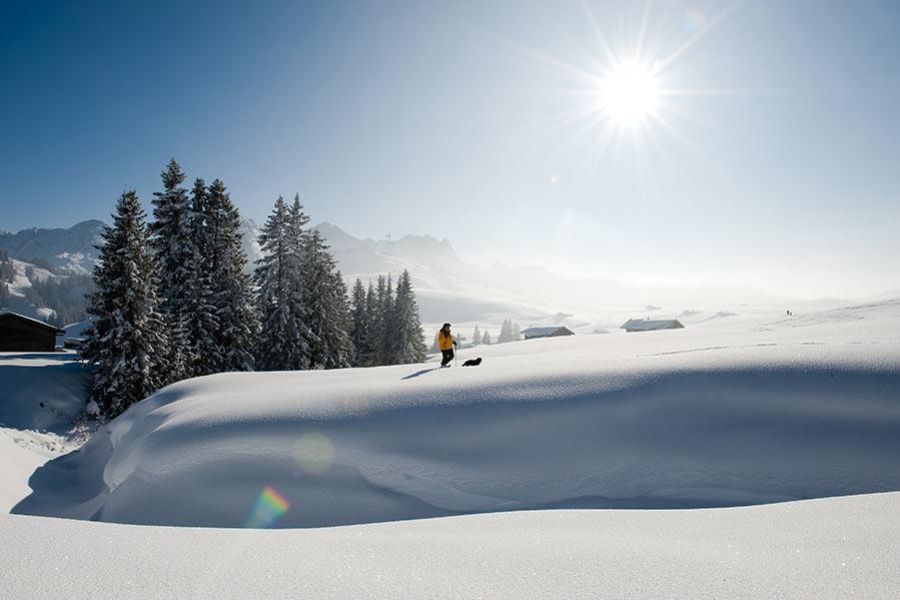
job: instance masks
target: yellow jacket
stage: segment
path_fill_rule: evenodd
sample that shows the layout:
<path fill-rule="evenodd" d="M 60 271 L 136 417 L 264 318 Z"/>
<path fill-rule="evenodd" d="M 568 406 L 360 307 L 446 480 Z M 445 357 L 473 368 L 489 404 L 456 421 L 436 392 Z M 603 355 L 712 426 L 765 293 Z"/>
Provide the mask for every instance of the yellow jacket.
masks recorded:
<path fill-rule="evenodd" d="M 452 348 L 455 341 L 452 335 L 444 335 L 442 331 L 439 331 L 437 335 L 438 343 L 438 347 L 441 351 L 453 349 Z"/>

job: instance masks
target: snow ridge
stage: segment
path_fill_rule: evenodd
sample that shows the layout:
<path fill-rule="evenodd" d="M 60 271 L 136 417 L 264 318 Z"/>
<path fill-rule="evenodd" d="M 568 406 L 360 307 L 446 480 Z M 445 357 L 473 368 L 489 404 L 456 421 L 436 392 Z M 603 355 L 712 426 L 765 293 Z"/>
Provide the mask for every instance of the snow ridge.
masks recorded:
<path fill-rule="evenodd" d="M 644 358 L 645 368 L 592 368 L 581 341 L 554 340 L 565 360 L 544 365 L 520 354 L 496 357 L 494 369 L 439 371 L 413 366 L 331 372 L 221 374 L 187 381 L 169 387 L 131 409 L 98 434 L 80 451 L 39 469 L 29 484 L 36 492 L 17 506 L 14 512 L 135 524 L 240 527 L 262 488 L 275 487 L 292 505 L 277 527 L 316 527 L 495 511 L 548 508 L 683 508 L 729 506 L 900 490 L 900 469 L 885 468 L 886 457 L 900 457 L 900 368 L 889 362 L 782 360 L 774 363 L 735 356 L 712 365 L 704 352 Z M 528 376 L 504 358 L 531 362 Z M 76 484 L 68 474 L 84 473 Z M 520 346 L 547 346 L 549 340 Z"/>

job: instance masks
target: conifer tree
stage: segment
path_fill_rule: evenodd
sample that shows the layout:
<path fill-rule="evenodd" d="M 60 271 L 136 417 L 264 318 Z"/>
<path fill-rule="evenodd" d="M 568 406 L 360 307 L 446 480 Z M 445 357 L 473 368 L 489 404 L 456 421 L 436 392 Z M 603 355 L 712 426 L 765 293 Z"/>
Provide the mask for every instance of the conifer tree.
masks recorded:
<path fill-rule="evenodd" d="M 206 232 L 207 245 L 201 264 L 206 267 L 201 270 L 204 280 L 208 282 L 212 310 L 215 324 L 211 341 L 213 350 L 211 360 L 206 360 L 204 365 L 208 372 L 239 371 L 251 370 L 254 364 L 252 350 L 258 326 L 256 313 L 253 306 L 250 277 L 245 273 L 246 256 L 243 250 L 240 226 L 240 214 L 232 202 L 223 182 L 216 178 L 210 186 L 207 200 L 204 204 L 203 228 Z"/>
<path fill-rule="evenodd" d="M 94 271 L 96 290 L 91 296 L 88 312 L 93 318 L 92 326 L 87 330 L 83 358 L 93 366 L 91 391 L 93 400 L 104 414 L 113 417 L 166 384 L 169 379 L 166 361 L 168 355 L 164 325 L 159 310 L 156 288 L 158 274 L 154 255 L 149 246 L 144 212 L 135 191 L 127 191 L 118 199 L 112 227 L 106 227 L 102 234 L 103 242 Z"/>
<path fill-rule="evenodd" d="M 366 343 L 367 351 L 367 355 L 365 359 L 365 366 L 373 366 L 378 364 L 380 353 L 380 340 L 377 333 L 380 329 L 380 309 L 378 292 L 371 281 L 369 281 L 366 296 L 366 322 L 367 338 Z"/>
<path fill-rule="evenodd" d="M 386 312 L 388 293 L 386 277 L 380 274 L 377 279 L 377 286 L 375 290 L 375 296 L 374 309 L 370 314 L 370 321 L 371 333 L 370 342 L 372 350 L 372 365 L 383 365 L 388 364 L 388 346 L 386 342 L 385 332 L 389 322 Z"/>
<path fill-rule="evenodd" d="M 388 273 L 386 278 L 385 295 L 382 308 L 383 314 L 382 333 L 381 333 L 384 352 L 384 359 L 382 363 L 387 365 L 396 364 L 396 351 L 397 347 L 396 330 L 396 318 L 394 292 L 392 274 Z"/>
<path fill-rule="evenodd" d="M 190 298 L 196 252 L 192 237 L 192 220 L 187 191 L 181 185 L 186 178 L 178 163 L 173 158 L 161 175 L 165 191 L 154 193 L 154 220 L 150 227 L 151 241 L 159 267 L 159 285 L 160 309 L 169 331 L 169 365 L 168 382 L 176 381 L 190 375 L 191 366 L 195 358 L 190 337 Z"/>
<path fill-rule="evenodd" d="M 191 238 L 194 252 L 190 266 L 190 281 L 185 300 L 185 332 L 193 361 L 185 370 L 185 376 L 198 376 L 218 372 L 219 348 L 215 338 L 219 323 L 213 303 L 213 271 L 211 263 L 214 259 L 217 242 L 217 227 L 210 210 L 209 194 L 203 179 L 197 177 L 191 192 L 190 214 L 191 218 Z"/>
<path fill-rule="evenodd" d="M 354 366 L 363 366 L 368 362 L 369 349 L 368 344 L 369 332 L 368 313 L 367 309 L 368 305 L 366 291 L 361 280 L 357 277 L 353 289 L 351 303 L 351 311 L 352 323 L 351 338 L 355 349 Z"/>
<path fill-rule="evenodd" d="M 271 214 L 261 230 L 258 242 L 264 255 L 257 262 L 254 278 L 257 289 L 257 307 L 260 320 L 260 332 L 256 355 L 256 367 L 261 370 L 286 370 L 307 367 L 308 347 L 299 348 L 296 323 L 298 305 L 293 295 L 297 274 L 291 271 L 293 263 L 289 238 L 289 209 L 280 195 Z"/>
<path fill-rule="evenodd" d="M 473 334 L 473 346 L 479 346 L 482 342 L 482 335 L 477 324 L 476 325 Z"/>
<path fill-rule="evenodd" d="M 306 287 L 307 281 L 305 256 L 306 236 L 304 229 L 309 220 L 304 212 L 297 194 L 291 207 L 287 206 L 282 197 L 278 198 L 273 212 L 269 217 L 260 234 L 259 241 L 264 257 L 258 260 L 254 280 L 257 287 L 257 303 L 260 321 L 260 333 L 257 346 L 257 368 L 261 370 L 292 370 L 310 368 L 311 343 L 315 340 L 309 326 L 309 308 L 304 304 L 308 298 Z"/>
<path fill-rule="evenodd" d="M 512 321 L 508 318 L 503 321 L 499 335 L 497 341 L 498 344 L 513 341 L 513 328 Z"/>
<path fill-rule="evenodd" d="M 493 342 L 491 342 L 491 337 L 489 331 L 486 330 L 483 335 L 482 338 L 482 344 L 485 345 L 489 345 Z"/>
<path fill-rule="evenodd" d="M 405 269 L 398 280 L 393 308 L 393 315 L 394 329 L 392 337 L 394 341 L 394 353 L 391 364 L 407 364 L 424 362 L 427 348 L 424 339 L 418 309 L 413 290 L 409 272 Z"/>
<path fill-rule="evenodd" d="M 310 333 L 310 367 L 327 369 L 349 367 L 353 358 L 353 350 L 350 334 L 352 325 L 346 287 L 337 269 L 333 258 L 319 231 L 314 231 L 306 234 L 304 248 L 305 305 Z"/>

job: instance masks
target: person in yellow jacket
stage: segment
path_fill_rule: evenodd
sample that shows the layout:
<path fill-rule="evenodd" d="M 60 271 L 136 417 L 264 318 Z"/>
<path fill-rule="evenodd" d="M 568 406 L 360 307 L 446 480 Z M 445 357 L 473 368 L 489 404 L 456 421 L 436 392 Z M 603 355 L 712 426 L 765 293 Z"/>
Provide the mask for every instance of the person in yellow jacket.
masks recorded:
<path fill-rule="evenodd" d="M 457 342 L 452 335 L 450 323 L 444 323 L 437 336 L 438 346 L 439 349 L 442 353 L 442 358 L 441 367 L 449 366 L 454 357 L 454 348 L 457 344 Z"/>

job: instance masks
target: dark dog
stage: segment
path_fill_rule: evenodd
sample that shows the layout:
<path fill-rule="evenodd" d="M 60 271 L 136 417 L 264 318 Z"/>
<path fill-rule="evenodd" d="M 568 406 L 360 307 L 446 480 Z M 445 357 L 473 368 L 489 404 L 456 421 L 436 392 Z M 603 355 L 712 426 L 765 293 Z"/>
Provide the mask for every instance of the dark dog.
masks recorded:
<path fill-rule="evenodd" d="M 470 359 L 465 361 L 462 366 L 476 366 L 480 365 L 482 361 L 482 357 L 479 357 L 475 359 Z"/>

